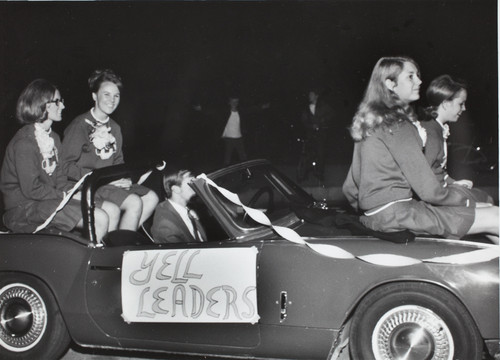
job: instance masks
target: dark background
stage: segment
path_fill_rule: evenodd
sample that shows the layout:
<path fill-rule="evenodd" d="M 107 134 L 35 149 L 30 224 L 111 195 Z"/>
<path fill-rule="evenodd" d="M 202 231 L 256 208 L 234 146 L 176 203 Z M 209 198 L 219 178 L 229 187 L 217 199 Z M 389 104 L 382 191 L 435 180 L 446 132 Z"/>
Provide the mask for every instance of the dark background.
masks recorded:
<path fill-rule="evenodd" d="M 495 0 L 471 1 L 382 1 L 150 2 L 0 2 L 0 157 L 18 126 L 14 117 L 16 100 L 23 88 L 35 78 L 46 78 L 58 86 L 65 100 L 64 120 L 53 127 L 60 135 L 71 119 L 93 106 L 87 85 L 88 76 L 95 68 L 111 68 L 121 75 L 125 85 L 120 106 L 112 116 L 123 127 L 126 161 L 133 162 L 142 159 L 176 159 L 199 171 L 207 171 L 222 164 L 220 129 L 215 118 L 191 110 L 195 103 L 205 107 L 224 106 L 230 93 L 239 93 L 242 106 L 269 103 L 272 107 L 253 116 L 246 139 L 250 157 L 264 157 L 279 163 L 296 163 L 300 147 L 296 140 L 302 133 L 299 120 L 309 86 L 321 86 L 325 91 L 324 97 L 336 111 L 336 125 L 329 135 L 328 162 L 349 164 L 353 144 L 346 130 L 361 98 L 374 64 L 380 56 L 406 55 L 415 59 L 420 66 L 423 80 L 421 97 L 431 79 L 445 73 L 465 79 L 469 85 L 468 112 L 452 130 L 453 139 L 468 143 L 482 143 L 495 150 L 488 156 L 496 156 L 498 147 L 497 4 Z"/>

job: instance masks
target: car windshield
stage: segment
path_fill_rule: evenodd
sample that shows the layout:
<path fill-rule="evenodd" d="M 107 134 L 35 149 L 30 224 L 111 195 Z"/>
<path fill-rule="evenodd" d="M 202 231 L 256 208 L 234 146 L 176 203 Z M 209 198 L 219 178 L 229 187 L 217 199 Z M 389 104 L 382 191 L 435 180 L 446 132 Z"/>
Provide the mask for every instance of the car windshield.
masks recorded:
<path fill-rule="evenodd" d="M 258 166 L 243 167 L 215 177 L 214 180 L 218 186 L 237 194 L 242 204 L 251 208 L 259 210 L 266 214 L 272 223 L 276 223 L 294 213 L 292 210 L 293 206 L 307 206 L 313 203 L 314 200 L 300 188 L 272 167 L 268 165 L 256 165 Z M 228 213 L 235 223 L 242 228 L 252 228 L 260 225 L 246 215 L 242 206 L 235 204 L 224 196 L 221 192 L 215 189 L 214 194 L 216 198 Z"/>

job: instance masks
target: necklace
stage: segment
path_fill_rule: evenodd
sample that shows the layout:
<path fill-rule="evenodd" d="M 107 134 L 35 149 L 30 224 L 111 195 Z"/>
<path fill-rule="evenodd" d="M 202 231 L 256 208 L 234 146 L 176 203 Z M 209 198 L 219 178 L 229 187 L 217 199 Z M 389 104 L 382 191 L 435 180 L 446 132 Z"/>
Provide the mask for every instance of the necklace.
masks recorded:
<path fill-rule="evenodd" d="M 94 108 L 91 108 L 90 112 L 93 117 L 98 124 L 103 125 L 109 122 L 109 116 L 108 116 L 103 120 L 98 119 L 94 112 Z"/>

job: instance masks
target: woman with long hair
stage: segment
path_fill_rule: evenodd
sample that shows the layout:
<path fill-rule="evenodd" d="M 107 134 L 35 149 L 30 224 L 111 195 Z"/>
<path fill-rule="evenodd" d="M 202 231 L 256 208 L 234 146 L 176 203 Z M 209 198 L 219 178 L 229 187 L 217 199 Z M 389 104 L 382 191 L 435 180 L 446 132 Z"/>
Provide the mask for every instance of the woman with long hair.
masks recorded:
<path fill-rule="evenodd" d="M 355 143 L 352 163 L 342 190 L 352 206 L 362 213 L 360 220 L 366 227 L 378 231 L 389 232 L 407 229 L 419 234 L 437 235 L 449 238 L 460 238 L 468 234 L 484 233 L 494 235 L 498 241 L 498 207 L 477 207 L 475 201 L 461 193 L 451 192 L 440 184 L 433 173 L 423 153 L 427 139 L 427 134 L 417 119 L 411 103 L 419 99 L 419 94 L 421 82 L 419 68 L 415 61 L 407 57 L 384 57 L 379 60 L 373 70 L 367 89 L 355 115 L 350 130 Z"/>

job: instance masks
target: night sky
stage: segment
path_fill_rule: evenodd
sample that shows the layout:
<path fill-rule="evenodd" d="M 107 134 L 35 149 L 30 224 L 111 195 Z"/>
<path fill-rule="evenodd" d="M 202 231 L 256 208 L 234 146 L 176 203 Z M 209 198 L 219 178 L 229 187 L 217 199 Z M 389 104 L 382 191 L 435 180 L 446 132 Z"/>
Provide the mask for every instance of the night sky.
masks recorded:
<path fill-rule="evenodd" d="M 446 73 L 466 80 L 469 85 L 468 115 L 452 128 L 454 136 L 465 142 L 483 141 L 498 147 L 497 102 L 497 2 L 493 0 L 474 1 L 375 1 L 159 2 L 0 2 L 0 120 L 2 124 L 0 155 L 18 127 L 14 118 L 15 104 L 21 90 L 34 78 L 45 78 L 57 85 L 65 100 L 64 121 L 53 128 L 60 134 L 72 119 L 92 106 L 91 95 L 87 87 L 88 76 L 95 68 L 111 68 L 121 75 L 125 85 L 120 106 L 112 117 L 121 124 L 124 135 L 126 159 L 132 162 L 144 157 L 161 159 L 178 158 L 197 169 L 219 165 L 221 143 L 214 119 L 192 110 L 192 105 L 201 104 L 205 108 L 224 106 L 229 94 L 238 93 L 242 107 L 270 102 L 271 108 L 255 115 L 246 138 L 250 157 L 266 157 L 278 162 L 295 163 L 298 149 L 295 139 L 301 135 L 299 120 L 309 86 L 324 88 L 324 97 L 336 111 L 336 128 L 331 130 L 328 157 L 331 162 L 350 162 L 352 143 L 346 130 L 361 98 L 374 64 L 380 56 L 406 55 L 415 59 L 421 68 L 424 89 L 434 77 Z"/>

